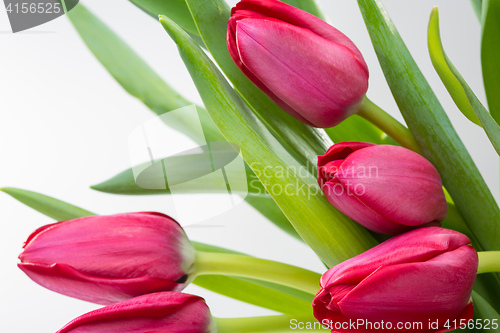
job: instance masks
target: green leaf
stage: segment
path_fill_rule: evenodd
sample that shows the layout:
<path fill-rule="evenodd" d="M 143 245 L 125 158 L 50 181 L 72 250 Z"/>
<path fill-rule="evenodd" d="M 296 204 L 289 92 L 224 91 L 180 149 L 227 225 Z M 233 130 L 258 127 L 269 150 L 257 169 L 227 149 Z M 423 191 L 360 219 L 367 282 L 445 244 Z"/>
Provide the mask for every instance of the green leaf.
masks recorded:
<path fill-rule="evenodd" d="M 140 57 L 115 33 L 81 4 L 72 9 L 67 16 L 89 49 L 106 69 L 127 92 L 140 100 L 158 115 L 193 104 L 184 98 L 162 80 L 148 64 Z M 187 116 L 179 117 L 175 114 L 170 117 L 168 125 L 195 139 L 200 139 L 192 129 L 198 126 L 200 120 Z M 210 124 L 211 120 L 203 119 L 206 130 L 214 135 L 218 135 L 218 130 Z"/>
<path fill-rule="evenodd" d="M 135 195 L 171 194 L 169 186 L 187 182 L 194 179 L 198 180 L 176 190 L 176 193 L 227 193 L 227 187 L 220 187 L 220 182 L 210 178 L 200 176 L 206 174 L 207 169 L 203 165 L 206 161 L 202 154 L 198 154 L 192 153 L 179 156 L 170 156 L 153 163 L 149 163 L 126 170 L 106 181 L 96 185 L 91 186 L 92 189 L 103 192 L 116 194 Z M 240 171 L 232 169 L 226 170 L 229 179 L 237 180 L 231 184 L 231 189 L 232 193 L 246 194 L 248 189 L 248 195 L 269 196 L 259 180 L 250 168 L 246 165 L 247 171 L 247 179 L 240 182 L 235 182 L 241 180 L 242 176 Z M 168 165 L 169 173 L 176 175 L 176 180 L 170 178 L 167 185 L 161 164 Z M 134 174 L 134 170 L 143 170 L 137 177 Z"/>
<path fill-rule="evenodd" d="M 297 315 L 307 313 L 311 311 L 312 297 L 310 294 L 291 288 L 267 282 L 257 280 L 242 278 L 238 278 L 227 276 L 220 276 L 202 275 L 195 278 L 194 283 L 202 287 L 226 296 L 232 297 L 259 306 L 283 313 Z M 196 242 L 192 242 L 197 251 L 245 255 L 242 253 L 211 245 Z"/>
<path fill-rule="evenodd" d="M 487 319 L 490 323 L 489 328 L 482 330 L 485 332 L 496 332 L 496 333 L 500 332 L 500 328 L 499 325 L 492 325 L 492 320 L 496 319 L 496 322 L 499 323 L 500 321 L 500 315 L 482 296 L 477 293 L 473 291 L 472 294 L 473 303 L 475 315 L 474 317 L 482 318 Z M 483 324 L 484 326 L 484 321 Z"/>
<path fill-rule="evenodd" d="M 500 122 L 500 72 L 500 43 L 500 0 L 484 0 L 482 11 L 482 28 L 481 57 L 483 78 L 489 109 L 493 118 L 498 122 Z"/>
<path fill-rule="evenodd" d="M 170 0 L 166 1 L 162 0 L 128 0 L 132 3 L 156 19 L 157 19 L 159 15 L 167 15 L 170 17 L 187 32 L 194 35 L 199 35 L 197 29 L 185 0 Z"/>
<path fill-rule="evenodd" d="M 470 0 L 474 11 L 479 20 L 481 21 L 482 16 L 482 12 L 483 0 Z"/>
<path fill-rule="evenodd" d="M 6 188 L 0 188 L 0 190 L 8 194 L 17 200 L 24 204 L 45 215 L 58 221 L 62 221 L 69 220 L 86 216 L 96 215 L 84 209 L 72 205 L 51 197 L 38 193 L 26 190 L 8 187 Z"/>
<path fill-rule="evenodd" d="M 381 130 L 376 127 L 371 123 L 358 115 L 353 115 L 345 120 L 340 124 L 332 128 L 326 129 L 326 133 L 335 143 L 345 141 L 352 141 L 371 142 L 377 144 L 391 144 L 398 145 L 395 141 L 390 138 Z"/>
<path fill-rule="evenodd" d="M 325 18 L 318 5 L 316 1 L 314 0 L 283 0 L 283 2 L 287 3 L 293 6 L 308 12 L 324 20 L 325 20 Z"/>
<path fill-rule="evenodd" d="M 193 283 L 197 284 L 204 288 L 227 296 L 245 302 L 280 312 L 291 314 L 299 314 L 310 312 L 311 304 L 310 296 L 306 293 L 290 288 L 279 285 L 248 279 L 215 275 L 197 277 Z M 83 209 L 45 195 L 30 191 L 13 188 L 1 188 L 0 190 L 10 195 L 22 203 L 57 221 L 62 221 L 74 219 L 95 214 Z M 193 246 L 198 250 L 208 252 L 216 252 L 240 254 L 238 252 L 197 242 L 192 242 Z"/>
<path fill-rule="evenodd" d="M 303 240 L 283 213 L 272 197 L 268 195 L 264 196 L 256 196 L 250 195 L 245 198 L 246 202 L 259 211 L 262 215 L 268 219 L 279 228 L 298 240 L 303 241 Z"/>
<path fill-rule="evenodd" d="M 283 212 L 303 239 L 319 256 L 327 265 L 332 266 L 370 248 L 377 243 L 362 227 L 348 219 L 331 205 L 322 194 L 315 178 L 300 165 L 253 115 L 246 105 L 229 85 L 217 68 L 189 36 L 167 17 L 161 16 L 160 21 L 176 44 L 207 109 L 217 126 L 228 141 L 236 144 L 241 148 L 242 156 L 258 177 Z"/>
<path fill-rule="evenodd" d="M 392 21 L 379 0 L 358 0 L 359 5 L 384 74 L 394 97 L 411 131 L 425 156 L 439 171 L 445 186 L 474 236 L 481 242 L 482 247 L 488 250 L 500 250 L 500 228 L 498 224 L 500 217 L 500 211 L 486 184 L 435 95 L 411 56 Z"/>
<path fill-rule="evenodd" d="M 447 56 L 444 50 L 441 39 L 439 25 L 439 19 L 438 8 L 435 6 L 430 16 L 428 31 L 428 41 L 429 53 L 434 67 L 457 106 L 468 119 L 477 125 L 481 126 L 481 124 L 467 97 L 465 90 L 460 81 L 462 78 Z"/>
<path fill-rule="evenodd" d="M 281 109 L 252 83 L 246 77 L 235 64 L 229 54 L 226 41 L 227 29 L 227 23 L 230 17 L 230 8 L 224 0 L 214 0 L 210 1 L 200 0 L 186 0 L 193 17 L 206 46 L 224 73 L 233 84 L 235 89 L 267 128 L 285 147 L 292 155 L 311 170 L 315 169 L 317 155 L 324 154 L 330 146 L 331 142 L 322 130 L 310 127 L 296 120 Z"/>
<path fill-rule="evenodd" d="M 226 276 L 214 276 L 207 275 L 196 277 L 193 283 L 199 286 L 212 291 L 244 302 L 286 314 L 297 315 L 311 312 L 312 299 L 309 301 L 293 296 L 288 293 L 277 290 L 281 286 L 269 284 L 265 286 L 256 280 L 237 278 Z"/>
<path fill-rule="evenodd" d="M 69 15 L 71 21 L 91 51 L 110 73 L 129 93 L 142 101 L 154 111 L 158 116 L 173 110 L 193 104 L 181 96 L 170 87 L 125 43 L 101 21 L 86 9 L 83 5 L 79 4 Z M 193 129 L 198 127 L 197 123 L 201 120 L 207 142 L 219 142 L 224 140 L 206 111 L 198 107 L 198 118 L 189 118 L 190 112 L 178 118 L 168 116 L 170 120 L 178 121 L 175 123 L 169 121 L 168 125 L 177 129 L 196 140 L 201 139 Z M 122 194 L 164 194 L 165 190 L 145 190 L 137 186 L 131 169 L 103 183 L 92 187 L 103 192 Z M 272 208 L 272 198 L 251 201 L 252 206 L 267 217 L 273 217 L 272 221 L 295 237 L 298 235 L 289 224 L 285 223 L 284 219 L 276 213 L 279 208 Z M 251 171 L 248 175 L 249 179 L 249 189 L 265 192 L 262 186 Z M 145 2 L 141 1 L 142 5 L 146 3 L 160 5 L 170 6 L 167 2 L 153 1 Z M 146 183 L 152 179 L 145 179 Z"/>
<path fill-rule="evenodd" d="M 199 33 L 193 20 L 189 9 L 186 4 L 185 0 L 128 0 L 132 3 L 155 19 L 157 19 L 159 15 L 166 15 L 170 17 L 190 35 L 197 43 L 203 47 L 203 42 L 199 35 Z"/>
<path fill-rule="evenodd" d="M 481 103 L 460 74 L 451 62 L 444 51 L 441 41 L 439 29 L 439 17 L 437 7 L 435 7 L 431 14 L 429 25 L 429 31 L 428 38 L 429 50 L 433 64 L 435 68 L 456 104 L 466 117 L 473 122 L 483 127 L 498 154 L 500 154 L 500 127 Z"/>
<path fill-rule="evenodd" d="M 164 177 L 163 169 L 155 169 L 155 165 L 148 164 L 143 167 L 134 167 L 137 169 L 145 169 L 137 178 L 134 175 L 133 168 L 126 170 L 106 181 L 96 185 L 91 186 L 92 189 L 107 193 L 126 195 L 146 195 L 171 194 Z M 277 226 L 281 229 L 297 239 L 302 240 L 288 220 L 267 192 L 260 181 L 249 167 L 245 165 L 247 173 L 247 182 L 240 187 L 240 193 L 246 193 L 245 190 L 248 189 L 248 195 L 245 199 L 248 203 Z M 180 174 L 182 178 L 190 179 L 204 171 L 200 163 L 196 163 L 196 157 L 187 155 L 163 158 L 169 166 L 169 170 L 176 174 Z M 195 182 L 190 182 L 191 187 L 182 186 L 182 190 L 186 193 L 227 193 L 227 188 L 222 188 L 218 182 L 214 182 L 209 178 L 202 177 Z M 228 178 L 233 180 L 241 178 L 241 175 L 231 176 L 232 169 L 227 169 Z M 238 187 L 232 182 L 231 189 L 232 193 L 238 193 Z M 150 166 L 152 172 L 148 172 L 146 166 Z M 176 193 L 182 193 L 178 189 Z"/>

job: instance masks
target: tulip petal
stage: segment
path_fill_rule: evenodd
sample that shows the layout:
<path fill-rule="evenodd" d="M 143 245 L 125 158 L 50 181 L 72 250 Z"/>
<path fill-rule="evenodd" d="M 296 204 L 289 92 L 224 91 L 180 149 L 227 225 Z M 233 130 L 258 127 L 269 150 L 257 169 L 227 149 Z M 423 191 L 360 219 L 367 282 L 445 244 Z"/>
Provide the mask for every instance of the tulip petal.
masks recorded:
<path fill-rule="evenodd" d="M 211 319 L 210 313 L 203 299 L 197 296 L 173 292 L 164 292 L 137 297 L 90 312 L 75 319 L 56 333 L 82 333 L 86 332 L 99 333 L 125 333 L 148 332 L 170 332 L 203 333 L 215 332 Z"/>
<path fill-rule="evenodd" d="M 36 283 L 48 289 L 68 296 L 98 304 L 107 305 L 126 300 L 140 295 L 152 293 L 160 291 L 180 291 L 185 287 L 186 283 L 178 283 L 163 279 L 146 276 L 125 279 L 113 278 L 106 278 L 87 275 L 82 273 L 70 266 L 62 264 L 45 265 L 27 264 L 22 263 L 17 266 L 32 279 Z"/>
<path fill-rule="evenodd" d="M 342 33 L 324 21 L 313 15 L 297 8 L 284 3 L 280 1 L 260 0 L 243 0 L 238 3 L 232 11 L 232 16 L 236 14 L 238 19 L 263 16 L 277 19 L 295 26 L 304 28 L 309 30 L 315 34 L 324 38 L 332 42 L 343 46 L 349 49 L 362 67 L 368 77 L 368 68 L 360 52 L 351 40 Z"/>
<path fill-rule="evenodd" d="M 355 187 L 347 188 L 340 181 L 334 182 L 330 181 L 323 186 L 323 190 L 328 200 L 332 205 L 352 219 L 373 231 L 384 234 L 398 234 L 409 230 L 409 228 L 394 222 L 382 216 L 359 200 L 356 193 L 359 189 Z"/>
<path fill-rule="evenodd" d="M 448 319 L 452 320 L 458 317 L 469 302 L 476 271 L 472 267 L 476 264 L 477 270 L 477 256 L 474 264 L 474 256 L 470 254 L 475 251 L 466 245 L 452 252 L 448 252 L 426 262 L 408 263 L 382 267 L 370 275 L 355 287 L 339 303 L 342 313 L 349 318 L 361 318 L 373 321 L 392 321 L 395 325 L 398 321 L 405 322 L 421 322 L 425 325 L 429 320 L 433 321 L 438 320 L 443 324 Z"/>
<path fill-rule="evenodd" d="M 356 332 L 374 332 L 367 323 L 392 323 L 392 329 L 388 329 L 387 325 L 376 331 L 427 332 L 444 332 L 452 329 L 444 327 L 446 320 L 450 321 L 463 319 L 468 320 L 472 318 L 472 305 L 470 297 L 478 266 L 478 256 L 465 235 L 452 230 L 434 227 L 428 227 L 415 230 L 396 236 L 377 246 L 328 270 L 322 277 L 321 284 L 322 288 L 313 301 L 314 316 L 321 322 L 325 319 L 332 320 L 334 325 L 338 323 L 364 321 L 356 328 Z M 407 322 L 411 327 L 398 328 L 396 324 Z M 335 332 L 353 332 L 348 329 L 334 329 Z M 439 327 L 429 326 L 437 320 Z M 415 328 L 415 322 L 421 326 Z"/>
<path fill-rule="evenodd" d="M 343 163 L 343 168 L 337 174 L 337 178 L 346 188 L 349 192 L 354 193 L 359 200 L 386 219 L 408 226 L 416 226 L 435 221 L 441 221 L 446 215 L 447 207 L 440 177 L 437 171 L 430 162 L 410 150 L 400 147 L 384 145 L 378 145 L 365 150 L 359 150 L 349 155 Z"/>
<path fill-rule="evenodd" d="M 293 117 L 302 122 L 308 125 L 313 126 L 313 125 L 301 115 L 289 106 L 275 94 L 258 78 L 244 65 L 240 58 L 240 57 L 236 42 L 236 25 L 237 21 L 235 17 L 231 17 L 229 21 L 228 28 L 227 44 L 230 55 L 233 60 L 238 67 L 252 83 L 253 83 L 277 104 Z"/>
<path fill-rule="evenodd" d="M 256 19 L 237 20 L 236 35 L 237 45 L 241 61 L 270 90 L 291 108 L 299 113 L 311 123 L 317 126 L 330 127 L 337 124 L 355 111 L 354 105 L 360 101 L 368 85 L 367 77 L 362 67 L 356 59 L 352 57 L 350 50 L 343 46 L 332 42 L 317 35 L 308 30 L 282 22 L 271 19 Z M 313 54 L 310 50 L 322 50 L 323 54 Z M 311 109 L 318 112 L 310 112 Z"/>
<path fill-rule="evenodd" d="M 375 146 L 375 144 L 367 142 L 346 141 L 344 142 L 340 142 L 335 144 L 330 147 L 324 155 L 318 156 L 318 167 L 323 165 L 334 160 L 342 160 L 346 158 L 353 152 L 367 147 Z"/>
<path fill-rule="evenodd" d="M 458 232 L 447 229 L 435 227 L 428 227 L 414 230 L 395 236 L 388 240 L 357 256 L 341 263 L 333 267 L 321 277 L 321 286 L 325 288 L 333 284 L 356 284 L 360 282 L 379 267 L 401 264 L 411 262 L 419 262 L 429 260 L 441 254 L 449 251 L 453 251 L 463 246 L 470 244 L 468 237 Z"/>
<path fill-rule="evenodd" d="M 131 278 L 147 275 L 153 277 L 175 281 L 183 277 L 185 268 L 181 267 L 185 259 L 180 249 L 183 248 L 184 234 L 181 227 L 173 220 L 163 214 L 159 215 L 148 213 L 136 213 L 107 216 L 91 216 L 55 224 L 38 230 L 30 237 L 20 258 L 22 263 L 32 263 L 48 265 L 59 263 L 71 266 L 85 274 L 104 277 Z"/>

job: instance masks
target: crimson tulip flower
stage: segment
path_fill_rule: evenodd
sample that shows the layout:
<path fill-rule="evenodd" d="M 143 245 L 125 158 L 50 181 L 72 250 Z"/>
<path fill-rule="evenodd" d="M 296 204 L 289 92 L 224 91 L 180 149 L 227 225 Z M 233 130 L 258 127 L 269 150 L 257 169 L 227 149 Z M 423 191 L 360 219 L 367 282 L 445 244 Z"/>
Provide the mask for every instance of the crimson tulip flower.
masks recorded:
<path fill-rule="evenodd" d="M 65 295 L 100 304 L 110 304 L 144 294 L 162 291 L 178 291 L 184 288 L 190 277 L 194 262 L 195 252 L 180 225 L 173 219 L 163 214 L 146 212 L 113 215 L 109 216 L 92 216 L 51 224 L 38 229 L 29 237 L 19 258 L 21 262 L 18 266 L 35 282 L 51 290 Z"/>
<path fill-rule="evenodd" d="M 343 332 L 352 331 L 352 323 L 357 323 L 354 327 L 356 332 L 390 331 L 413 332 L 443 332 L 455 328 L 454 323 L 466 323 L 472 318 L 473 310 L 472 302 L 470 297 L 478 266 L 478 256 L 466 236 L 456 231 L 435 227 L 428 227 L 415 230 L 396 236 L 377 246 L 328 270 L 321 278 L 321 289 L 313 301 L 314 316 L 322 323 L 327 324 L 334 332 Z"/>
<path fill-rule="evenodd" d="M 141 296 L 101 308 L 83 315 L 71 321 L 56 333 L 77 333 L 81 332 L 104 333 L 142 333 L 146 332 L 190 333 L 212 333 L 217 332 L 208 307 L 202 297 L 176 292 L 161 292 Z"/>
<path fill-rule="evenodd" d="M 447 205 L 439 173 L 431 163 L 419 154 L 402 147 L 359 142 L 342 142 L 334 145 L 323 155 L 318 157 L 318 182 L 330 203 L 347 216 L 371 230 L 386 234 L 396 234 L 423 226 L 436 225 L 446 217 Z"/>
<path fill-rule="evenodd" d="M 242 0 L 232 10 L 228 26 L 227 43 L 230 55 L 238 67 L 253 83 L 278 104 L 281 108 L 300 121 L 312 126 L 325 128 L 335 126 L 358 110 L 360 103 L 368 88 L 368 68 L 360 52 L 350 39 L 336 29 L 320 19 L 304 11 L 276 0 Z"/>

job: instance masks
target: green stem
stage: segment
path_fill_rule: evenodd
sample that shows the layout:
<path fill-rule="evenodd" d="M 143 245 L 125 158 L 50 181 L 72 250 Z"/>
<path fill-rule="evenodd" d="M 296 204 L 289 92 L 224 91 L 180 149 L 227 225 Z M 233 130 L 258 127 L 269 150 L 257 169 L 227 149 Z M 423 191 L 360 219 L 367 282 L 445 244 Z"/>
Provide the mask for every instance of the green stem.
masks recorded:
<path fill-rule="evenodd" d="M 486 251 L 482 252 L 478 252 L 479 258 L 479 265 L 477 274 L 497 272 L 500 272 L 500 251 Z"/>
<path fill-rule="evenodd" d="M 278 262 L 241 255 L 219 253 L 197 252 L 195 268 L 195 275 L 227 275 L 251 278 L 275 283 L 287 286 L 310 293 L 314 295 L 320 290 L 319 283 L 321 275 L 315 272 L 290 265 Z"/>
<path fill-rule="evenodd" d="M 405 147 L 421 154 L 420 149 L 410 131 L 394 118 L 371 101 L 365 96 L 358 112 L 358 115 L 364 118 L 372 123 L 404 147 Z"/>
<path fill-rule="evenodd" d="M 217 333 L 239 333 L 262 332 L 328 332 L 313 316 L 297 316 L 281 315 L 279 316 L 258 317 L 246 318 L 230 318 L 226 319 L 214 318 L 217 328 Z M 311 326 L 305 326 L 309 324 Z M 311 329 L 306 329 L 310 327 Z"/>

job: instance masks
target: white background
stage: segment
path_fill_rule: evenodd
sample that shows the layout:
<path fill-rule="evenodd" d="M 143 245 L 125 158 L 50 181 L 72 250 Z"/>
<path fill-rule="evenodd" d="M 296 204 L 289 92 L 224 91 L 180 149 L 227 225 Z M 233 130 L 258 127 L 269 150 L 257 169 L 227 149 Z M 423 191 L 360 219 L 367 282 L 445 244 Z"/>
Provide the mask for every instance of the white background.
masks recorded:
<path fill-rule="evenodd" d="M 87 49 L 67 19 L 63 17 L 25 32 L 11 34 L 6 13 L 2 7 L 0 11 L 0 187 L 9 186 L 27 189 L 47 194 L 101 214 L 148 210 L 170 213 L 168 199 L 160 196 L 144 197 L 115 196 L 92 191 L 88 186 L 101 182 L 130 167 L 128 152 L 128 136 L 139 125 L 154 116 L 146 107 L 126 93 L 103 68 Z M 417 62 L 436 92 L 493 192 L 497 197 L 498 167 L 496 155 L 482 131 L 463 117 L 455 106 L 433 70 L 427 53 L 426 34 L 428 17 L 433 5 L 439 5 L 444 44 L 449 56 L 481 100 L 485 101 L 480 68 L 479 47 L 480 26 L 468 0 L 384 0 L 385 4 Z M 17 268 L 17 257 L 24 241 L 34 229 L 53 221 L 0 192 L 0 326 L 3 333 L 35 332 L 47 333 L 56 331 L 71 319 L 98 306 L 53 293 L 35 284 Z M 206 222 L 224 226 L 220 228 L 186 228 L 190 239 L 227 247 L 261 257 L 287 262 L 321 272 L 323 268 L 310 249 L 277 229 L 246 204 Z M 201 101 L 173 43 L 158 23 L 125 0 L 81 1 L 116 31 L 168 82 L 186 97 L 197 103 Z M 320 1 L 332 23 L 352 39 L 363 53 L 371 71 L 369 97 L 401 120 L 381 72 L 355 0 Z M 271 312 L 216 295 L 191 285 L 186 291 L 204 296 L 216 317 L 227 317 L 265 315 Z M 192 202 L 199 214 L 203 214 L 203 201 Z"/>

